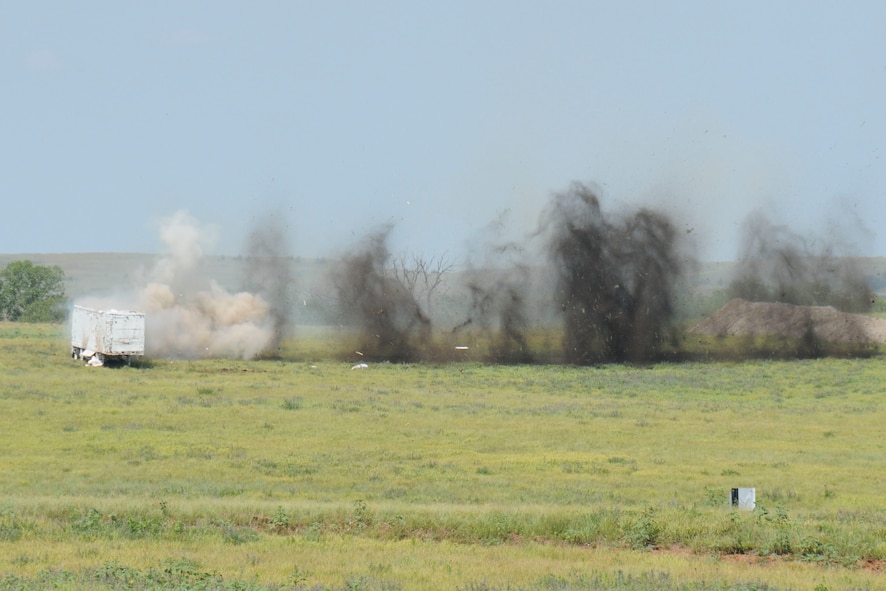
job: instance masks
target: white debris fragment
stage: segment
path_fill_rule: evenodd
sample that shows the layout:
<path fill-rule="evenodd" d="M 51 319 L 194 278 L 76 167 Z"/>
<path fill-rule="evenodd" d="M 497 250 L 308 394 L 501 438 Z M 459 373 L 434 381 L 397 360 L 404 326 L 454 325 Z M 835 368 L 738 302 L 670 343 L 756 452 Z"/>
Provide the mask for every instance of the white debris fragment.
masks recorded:
<path fill-rule="evenodd" d="M 86 366 L 98 367 L 102 367 L 103 363 L 101 359 L 100 359 L 98 355 L 95 355 L 91 357 L 91 359 L 87 362 Z"/>
<path fill-rule="evenodd" d="M 353 365 L 350 370 L 365 369 L 369 366 L 365 363 L 360 363 Z"/>
<path fill-rule="evenodd" d="M 459 351 L 469 350 L 469 347 L 467 346 L 455 346 L 455 350 L 461 350 Z"/>

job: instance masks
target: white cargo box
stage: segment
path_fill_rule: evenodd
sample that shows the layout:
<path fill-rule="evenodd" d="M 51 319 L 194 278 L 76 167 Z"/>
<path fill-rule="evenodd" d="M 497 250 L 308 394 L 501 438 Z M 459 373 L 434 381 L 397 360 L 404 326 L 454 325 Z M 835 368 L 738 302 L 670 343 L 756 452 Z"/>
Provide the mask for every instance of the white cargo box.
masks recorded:
<path fill-rule="evenodd" d="M 114 356 L 126 357 L 143 355 L 145 346 L 145 316 L 142 312 L 111 310 L 103 311 L 74 305 L 71 324 L 72 330 L 72 356 L 76 358 L 87 357 L 97 354 L 100 358 Z"/>

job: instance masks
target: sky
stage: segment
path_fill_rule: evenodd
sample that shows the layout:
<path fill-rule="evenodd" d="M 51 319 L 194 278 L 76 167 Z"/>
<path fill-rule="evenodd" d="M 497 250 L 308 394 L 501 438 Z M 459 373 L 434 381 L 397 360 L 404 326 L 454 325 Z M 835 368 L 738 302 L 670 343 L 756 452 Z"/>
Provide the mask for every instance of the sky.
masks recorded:
<path fill-rule="evenodd" d="M 0 253 L 162 252 L 161 223 L 183 209 L 216 235 L 213 254 L 242 255 L 249 233 L 270 216 L 285 226 L 292 256 L 334 257 L 377 228 L 391 224 L 391 251 L 458 258 L 498 221 L 514 239 L 531 241 L 550 198 L 576 181 L 597 187 L 606 210 L 649 206 L 667 211 L 693 241 L 702 260 L 735 260 L 742 221 L 757 210 L 805 236 L 824 236 L 836 229 L 858 254 L 886 257 L 886 3 L 873 1 L 551 1 L 341 2 L 261 1 L 5 2 L 0 10 Z"/>

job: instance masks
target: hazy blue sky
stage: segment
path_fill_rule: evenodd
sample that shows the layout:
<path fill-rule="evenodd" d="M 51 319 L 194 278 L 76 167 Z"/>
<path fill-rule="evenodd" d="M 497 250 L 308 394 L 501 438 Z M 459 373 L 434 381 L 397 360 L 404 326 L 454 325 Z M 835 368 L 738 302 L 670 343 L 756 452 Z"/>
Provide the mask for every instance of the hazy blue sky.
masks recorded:
<path fill-rule="evenodd" d="M 846 229 L 865 254 L 886 255 L 886 3 L 875 1 L 594 1 L 296 2 L 156 1 L 62 2 L 5 2 L 0 10 L 0 140 L 2 144 L 0 253 L 127 251 L 158 252 L 163 248 L 156 231 L 160 220 L 182 209 L 219 232 L 215 253 L 238 254 L 251 227 L 271 211 L 280 212 L 290 232 L 293 255 L 330 256 L 380 224 L 394 222 L 393 250 L 454 254 L 500 215 L 516 235 L 531 232 L 550 195 L 576 180 L 599 185 L 607 209 L 626 203 L 667 207 L 698 242 L 702 259 L 734 259 L 738 226 L 748 212 L 762 207 L 800 232 L 818 231 L 830 224 Z"/>

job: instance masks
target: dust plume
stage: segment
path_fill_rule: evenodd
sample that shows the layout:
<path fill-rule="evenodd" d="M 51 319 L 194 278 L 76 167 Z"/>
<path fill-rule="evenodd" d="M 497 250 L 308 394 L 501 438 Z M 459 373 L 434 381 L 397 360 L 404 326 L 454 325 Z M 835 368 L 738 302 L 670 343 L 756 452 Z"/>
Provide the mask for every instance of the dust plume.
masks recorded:
<path fill-rule="evenodd" d="M 269 314 L 273 330 L 273 337 L 267 346 L 268 350 L 277 349 L 291 328 L 294 279 L 289 257 L 289 244 L 286 231 L 285 219 L 280 212 L 274 212 L 263 217 L 249 235 L 247 242 L 247 256 L 249 261 L 246 280 L 246 290 L 261 294 L 269 307 Z"/>
<path fill-rule="evenodd" d="M 358 350 L 367 359 L 394 361 L 412 361 L 420 359 L 423 351 L 428 349 L 431 330 L 431 323 L 408 288 L 389 272 L 388 265 L 391 256 L 386 243 L 392 227 L 388 226 L 370 235 L 353 252 L 346 254 L 333 274 L 333 282 L 338 296 L 339 314 L 342 323 L 356 325 L 360 332 Z"/>
<path fill-rule="evenodd" d="M 260 295 L 247 292 L 230 293 L 214 281 L 201 279 L 197 271 L 198 264 L 215 239 L 214 233 L 209 229 L 202 227 L 186 211 L 179 211 L 162 222 L 160 236 L 168 251 L 148 274 L 149 281 L 138 293 L 138 307 L 145 312 L 147 354 L 153 357 L 182 358 L 217 357 L 250 359 L 267 349 L 274 340 L 274 324 L 269 303 Z"/>
<path fill-rule="evenodd" d="M 807 239 L 782 225 L 775 225 L 759 212 L 748 217 L 743 224 L 741 250 L 736 275 L 730 286 L 731 295 L 751 301 L 788 303 L 798 305 L 830 305 L 844 312 L 869 312 L 874 300 L 873 291 L 860 269 L 843 253 L 837 253 L 835 244 L 826 242 L 814 237 Z"/>
<path fill-rule="evenodd" d="M 511 362 L 526 363 L 532 361 L 532 356 L 526 337 L 528 323 L 526 286 L 530 283 L 530 270 L 523 247 L 513 242 L 502 242 L 499 235 L 504 221 L 500 219 L 487 228 L 488 239 L 482 247 L 479 266 L 474 261 L 468 261 L 463 280 L 471 298 L 466 319 L 452 330 L 455 335 L 472 328 L 477 328 L 481 334 L 490 344 L 489 359 L 494 362 Z"/>
<path fill-rule="evenodd" d="M 595 191 L 586 185 L 574 182 L 567 191 L 555 195 L 543 216 L 542 230 L 548 239 L 548 254 L 557 275 L 557 300 L 562 310 L 564 325 L 564 354 L 567 361 L 576 364 L 655 360 L 674 348 L 678 337 L 673 324 L 675 289 L 689 262 L 681 251 L 681 237 L 668 217 L 662 213 L 645 208 L 619 217 L 605 214 Z"/>

